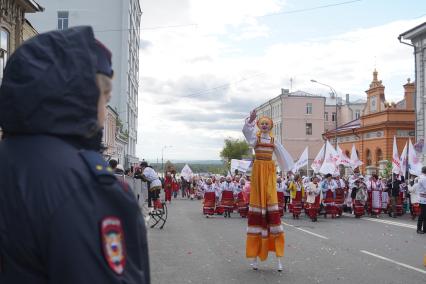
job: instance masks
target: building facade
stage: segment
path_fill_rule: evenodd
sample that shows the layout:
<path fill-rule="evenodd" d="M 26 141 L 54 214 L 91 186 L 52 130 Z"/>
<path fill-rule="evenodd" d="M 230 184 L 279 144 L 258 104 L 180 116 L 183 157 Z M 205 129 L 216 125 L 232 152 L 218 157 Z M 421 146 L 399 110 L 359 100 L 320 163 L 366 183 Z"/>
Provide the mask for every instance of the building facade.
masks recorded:
<path fill-rule="evenodd" d="M 36 2 L 32 0 L 0 0 L 0 83 L 3 76 L 3 72 L 8 58 L 21 43 L 30 37 L 31 37 L 38 33 L 32 27 L 26 18 L 29 13 L 34 13 L 43 11 L 43 8 Z"/>
<path fill-rule="evenodd" d="M 414 48 L 415 70 L 415 80 L 416 84 L 415 89 L 415 109 L 416 117 L 415 132 L 417 140 L 426 139 L 425 135 L 426 133 L 426 122 L 425 107 L 424 105 L 426 101 L 425 97 L 426 95 L 426 22 L 409 30 L 400 35 L 398 38 L 400 42 L 411 46 Z M 403 39 L 411 41 L 411 44 L 402 41 Z M 423 161 L 426 161 L 425 156 L 423 156 Z"/>
<path fill-rule="evenodd" d="M 96 37 L 110 49 L 113 55 L 112 59 L 114 72 L 112 97 L 110 105 L 117 113 L 122 122 L 124 135 L 128 137 L 125 147 L 126 156 L 122 164 L 127 167 L 138 162 L 136 155 L 138 106 L 139 72 L 139 58 L 141 10 L 139 0 L 94 0 L 90 1 L 80 0 L 42 0 L 38 1 L 46 8 L 44 14 L 30 16 L 30 21 L 39 32 L 49 31 L 55 29 L 65 29 L 72 26 L 89 25 L 93 27 Z"/>
<path fill-rule="evenodd" d="M 364 163 L 361 168 L 361 172 L 367 172 L 366 170 L 370 169 L 369 173 L 378 172 L 379 162 L 383 160 L 391 160 L 393 148 L 393 137 L 396 137 L 397 144 L 400 155 L 406 142 L 411 138 L 414 143 L 415 135 L 415 122 L 414 99 L 415 85 L 409 79 L 404 86 L 404 97 L 400 102 L 393 104 L 386 102 L 385 97 L 385 88 L 382 81 L 378 80 L 378 73 L 375 69 L 373 73 L 373 79 L 367 92 L 367 102 L 360 118 L 340 126 L 336 129 L 324 133 L 324 138 L 330 140 L 333 144 L 337 136 L 337 141 L 344 153 L 349 156 L 353 143 L 355 146 L 359 157 Z"/>

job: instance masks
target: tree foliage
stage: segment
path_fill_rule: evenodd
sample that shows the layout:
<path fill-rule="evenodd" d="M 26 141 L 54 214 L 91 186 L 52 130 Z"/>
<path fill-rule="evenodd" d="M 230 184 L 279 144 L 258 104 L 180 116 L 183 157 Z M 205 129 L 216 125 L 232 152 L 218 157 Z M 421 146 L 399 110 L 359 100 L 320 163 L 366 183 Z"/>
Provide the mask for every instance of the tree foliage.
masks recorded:
<path fill-rule="evenodd" d="M 221 152 L 220 153 L 220 157 L 227 162 L 230 162 L 231 159 L 241 159 L 249 154 L 249 146 L 248 144 L 245 140 L 228 138 L 224 140 L 224 146 Z"/>

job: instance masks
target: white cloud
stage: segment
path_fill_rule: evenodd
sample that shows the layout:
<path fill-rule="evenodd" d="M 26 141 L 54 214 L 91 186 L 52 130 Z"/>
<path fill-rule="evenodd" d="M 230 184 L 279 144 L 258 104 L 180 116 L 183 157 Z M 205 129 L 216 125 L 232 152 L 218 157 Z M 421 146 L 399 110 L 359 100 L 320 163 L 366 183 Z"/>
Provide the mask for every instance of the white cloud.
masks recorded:
<path fill-rule="evenodd" d="M 293 77 L 293 90 L 299 89 L 314 93 L 326 94 L 328 90 L 310 82 L 311 78 L 332 85 L 340 95 L 347 93 L 363 96 L 371 81 L 374 67 L 379 71 L 379 79 L 383 80 L 387 99 L 395 101 L 402 98 L 405 79 L 414 76 L 414 65 L 413 50 L 397 41 L 399 34 L 420 23 L 422 19 L 394 22 L 381 26 L 356 30 L 326 38 L 310 39 L 306 41 L 272 45 L 252 56 L 245 53 L 244 39 L 271 37 L 268 27 L 258 23 L 256 17 L 280 11 L 284 3 L 280 1 L 246 1 L 242 0 L 228 1 L 205 1 L 189 0 L 183 7 L 177 7 L 175 12 L 186 15 L 186 20 L 181 17 L 174 21 L 170 11 L 149 19 L 151 26 L 161 25 L 155 20 L 170 17 L 165 24 L 179 24 L 196 23 L 197 27 L 141 31 L 145 43 L 141 53 L 141 90 L 139 96 L 139 136 L 137 152 L 140 157 L 155 158 L 160 155 L 162 145 L 173 145 L 167 152 L 168 158 L 181 159 L 217 159 L 224 137 L 242 137 L 240 129 L 244 116 L 251 108 L 279 94 L 281 88 L 290 88 L 289 80 Z M 233 43 L 223 41 L 224 35 L 235 35 Z M 148 6 L 144 11 L 149 14 Z"/>

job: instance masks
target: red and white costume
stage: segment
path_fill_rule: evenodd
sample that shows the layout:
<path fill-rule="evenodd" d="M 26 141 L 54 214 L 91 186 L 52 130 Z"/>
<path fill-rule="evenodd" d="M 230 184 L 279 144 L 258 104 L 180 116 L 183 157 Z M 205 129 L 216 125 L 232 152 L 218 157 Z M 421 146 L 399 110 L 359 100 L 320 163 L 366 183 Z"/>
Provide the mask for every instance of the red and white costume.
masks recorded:
<path fill-rule="evenodd" d="M 170 203 L 171 201 L 173 185 L 173 177 L 172 179 L 171 175 L 167 174 L 165 179 L 164 182 L 164 183 L 165 201 Z"/>
<path fill-rule="evenodd" d="M 335 180 L 336 184 L 335 200 L 335 204 L 337 212 L 336 211 L 337 215 L 341 216 L 343 212 L 343 207 L 345 199 L 345 196 L 346 184 L 344 180 L 340 178 L 339 178 Z"/>
<path fill-rule="evenodd" d="M 367 186 L 369 201 L 368 200 L 370 214 L 378 215 L 381 213 L 382 209 L 382 193 L 383 187 L 382 189 L 382 184 L 380 181 L 371 179 L 371 180 L 367 182 Z"/>
<path fill-rule="evenodd" d="M 287 186 L 285 182 L 281 181 L 282 182 L 277 182 L 277 190 L 278 206 L 281 218 L 284 214 L 284 207 L 285 201 L 284 194 L 287 189 Z"/>
<path fill-rule="evenodd" d="M 337 212 L 336 211 L 335 200 L 334 202 L 336 188 L 337 186 L 334 180 L 330 180 L 330 181 L 327 179 L 323 180 L 320 186 L 322 194 L 322 198 L 325 209 L 325 213 L 324 216 L 327 217 L 327 213 L 328 214 L 332 215 L 332 218 L 335 218 Z"/>
<path fill-rule="evenodd" d="M 206 215 L 213 215 L 215 212 L 216 202 L 217 186 L 214 184 L 210 184 L 204 183 L 206 184 L 203 184 L 204 197 L 203 206 L 203 214 Z"/>
<path fill-rule="evenodd" d="M 305 210 L 306 214 L 310 217 L 312 221 L 316 221 L 317 220 L 317 216 L 320 208 L 320 201 L 321 197 L 319 185 L 318 183 L 311 182 L 305 187 L 306 195 L 306 199 Z"/>

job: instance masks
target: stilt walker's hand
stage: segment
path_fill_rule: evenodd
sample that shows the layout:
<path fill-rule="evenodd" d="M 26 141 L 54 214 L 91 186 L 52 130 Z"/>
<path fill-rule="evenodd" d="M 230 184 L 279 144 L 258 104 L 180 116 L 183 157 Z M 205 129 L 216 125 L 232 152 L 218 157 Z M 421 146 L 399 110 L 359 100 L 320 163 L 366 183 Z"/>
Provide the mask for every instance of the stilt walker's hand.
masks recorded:
<path fill-rule="evenodd" d="M 250 116 L 249 123 L 252 123 L 256 118 L 256 114 L 257 116 L 255 108 L 254 110 L 250 112 Z"/>

